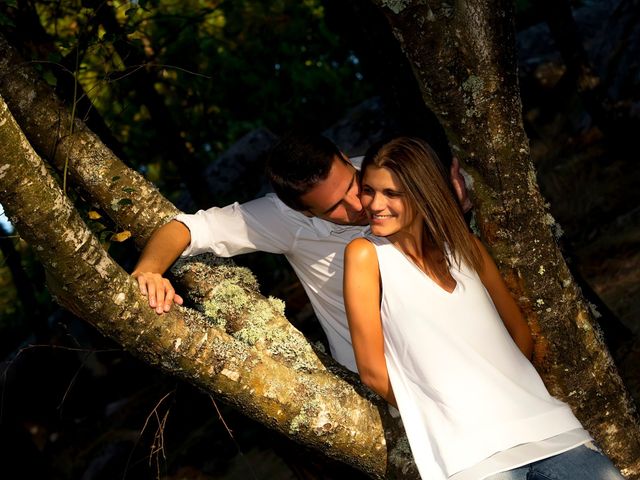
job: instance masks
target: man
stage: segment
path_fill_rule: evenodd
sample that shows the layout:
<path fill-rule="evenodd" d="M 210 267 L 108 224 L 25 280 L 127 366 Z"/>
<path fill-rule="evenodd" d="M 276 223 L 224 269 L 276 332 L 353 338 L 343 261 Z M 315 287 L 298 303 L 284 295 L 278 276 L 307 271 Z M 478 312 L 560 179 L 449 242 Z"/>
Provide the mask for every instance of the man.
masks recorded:
<path fill-rule="evenodd" d="M 216 207 L 191 215 L 181 214 L 152 234 L 132 275 L 137 279 L 142 293 L 148 296 L 150 306 L 158 313 L 169 311 L 173 302 L 182 304 L 182 299 L 162 275 L 180 255 L 187 256 L 208 252 L 224 257 L 256 251 L 284 254 L 298 276 L 310 300 L 327 338 L 333 358 L 351 371 L 357 371 L 343 302 L 342 287 L 344 248 L 351 240 L 361 235 L 368 222 L 359 197 L 358 170 L 330 140 L 320 136 L 298 135 L 284 138 L 272 150 L 267 168 L 267 175 L 276 193 L 240 205 L 236 203 L 223 208 Z M 465 198 L 464 181 L 454 158 L 451 169 L 453 185 L 459 198 Z M 360 158 L 351 160 L 359 165 Z"/>

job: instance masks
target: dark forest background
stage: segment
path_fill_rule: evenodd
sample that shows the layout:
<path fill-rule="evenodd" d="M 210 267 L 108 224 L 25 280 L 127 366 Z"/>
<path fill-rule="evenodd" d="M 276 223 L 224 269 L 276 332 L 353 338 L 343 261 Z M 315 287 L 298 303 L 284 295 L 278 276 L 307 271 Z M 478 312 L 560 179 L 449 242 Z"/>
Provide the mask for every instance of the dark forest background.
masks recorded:
<path fill-rule="evenodd" d="M 15 45 L 73 110 L 124 160 L 158 186 L 164 195 L 185 211 L 249 199 L 267 191 L 261 173 L 265 153 L 279 135 L 296 126 L 325 132 L 350 155 L 362 154 L 368 144 L 390 134 L 405 133 L 426 137 L 444 158 L 450 154 L 435 117 L 424 107 L 409 69 L 382 15 L 366 0 L 139 0 L 134 2 L 93 0 L 0 0 L 0 31 Z M 2 221 L 0 277 L 0 478 L 94 479 L 335 478 L 362 476 L 289 442 L 193 388 L 140 363 L 82 321 L 54 305 L 45 287 L 43 270 L 9 224 Z M 607 342 L 637 403 L 640 399 L 640 188 L 640 172 L 636 166 L 640 113 L 640 9 L 637 1 L 518 1 L 516 19 L 523 114 L 540 185 L 563 232 L 557 232 L 565 255 L 599 317 Z M 237 260 L 257 273 L 263 292 L 287 300 L 288 316 L 312 339 L 324 341 L 300 286 L 283 258 L 255 253 Z M 130 270 L 139 254 L 127 236 L 69 186 L 69 194 L 113 257 Z"/>

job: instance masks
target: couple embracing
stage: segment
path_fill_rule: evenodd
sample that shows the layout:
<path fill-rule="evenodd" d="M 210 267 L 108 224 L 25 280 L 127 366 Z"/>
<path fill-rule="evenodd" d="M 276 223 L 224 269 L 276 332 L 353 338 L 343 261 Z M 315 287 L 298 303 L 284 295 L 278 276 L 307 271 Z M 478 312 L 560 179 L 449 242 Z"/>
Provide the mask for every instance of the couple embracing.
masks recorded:
<path fill-rule="evenodd" d="M 162 274 L 179 255 L 191 255 L 208 251 L 224 257 L 257 250 L 284 254 L 300 278 L 328 339 L 332 355 L 338 362 L 359 373 L 363 382 L 393 405 L 398 406 L 420 475 L 425 479 L 481 480 L 542 479 L 623 479 L 612 464 L 599 450 L 566 404 L 550 396 L 530 360 L 533 344 L 529 328 L 488 253 L 477 238 L 469 232 L 457 200 L 464 191 L 455 160 L 448 173 L 430 147 L 421 139 L 402 137 L 371 147 L 358 171 L 330 140 L 315 136 L 297 136 L 283 139 L 272 151 L 267 172 L 276 193 L 250 202 L 178 216 L 152 236 L 132 274 L 159 314 L 182 301 Z"/>

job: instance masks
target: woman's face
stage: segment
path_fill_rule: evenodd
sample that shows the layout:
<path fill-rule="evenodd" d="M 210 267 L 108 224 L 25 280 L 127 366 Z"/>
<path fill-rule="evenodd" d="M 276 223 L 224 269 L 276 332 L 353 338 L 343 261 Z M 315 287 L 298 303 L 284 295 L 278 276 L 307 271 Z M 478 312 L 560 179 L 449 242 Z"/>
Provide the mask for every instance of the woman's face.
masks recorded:
<path fill-rule="evenodd" d="M 416 210 L 411 205 L 395 173 L 384 167 L 368 166 L 363 174 L 361 194 L 361 201 L 368 217 L 372 232 L 375 236 L 389 236 L 401 232 L 413 233 L 419 231 L 421 223 Z"/>

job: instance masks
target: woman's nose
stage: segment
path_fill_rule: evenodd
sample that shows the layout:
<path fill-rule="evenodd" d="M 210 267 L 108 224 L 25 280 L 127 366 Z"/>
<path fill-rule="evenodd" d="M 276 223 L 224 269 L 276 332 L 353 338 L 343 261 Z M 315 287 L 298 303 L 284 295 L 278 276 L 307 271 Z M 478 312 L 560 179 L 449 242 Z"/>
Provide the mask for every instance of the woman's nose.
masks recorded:
<path fill-rule="evenodd" d="M 384 207 L 384 201 L 381 195 L 380 195 L 376 193 L 372 196 L 372 199 L 369 205 L 369 208 L 373 211 L 379 211 L 383 209 Z"/>

